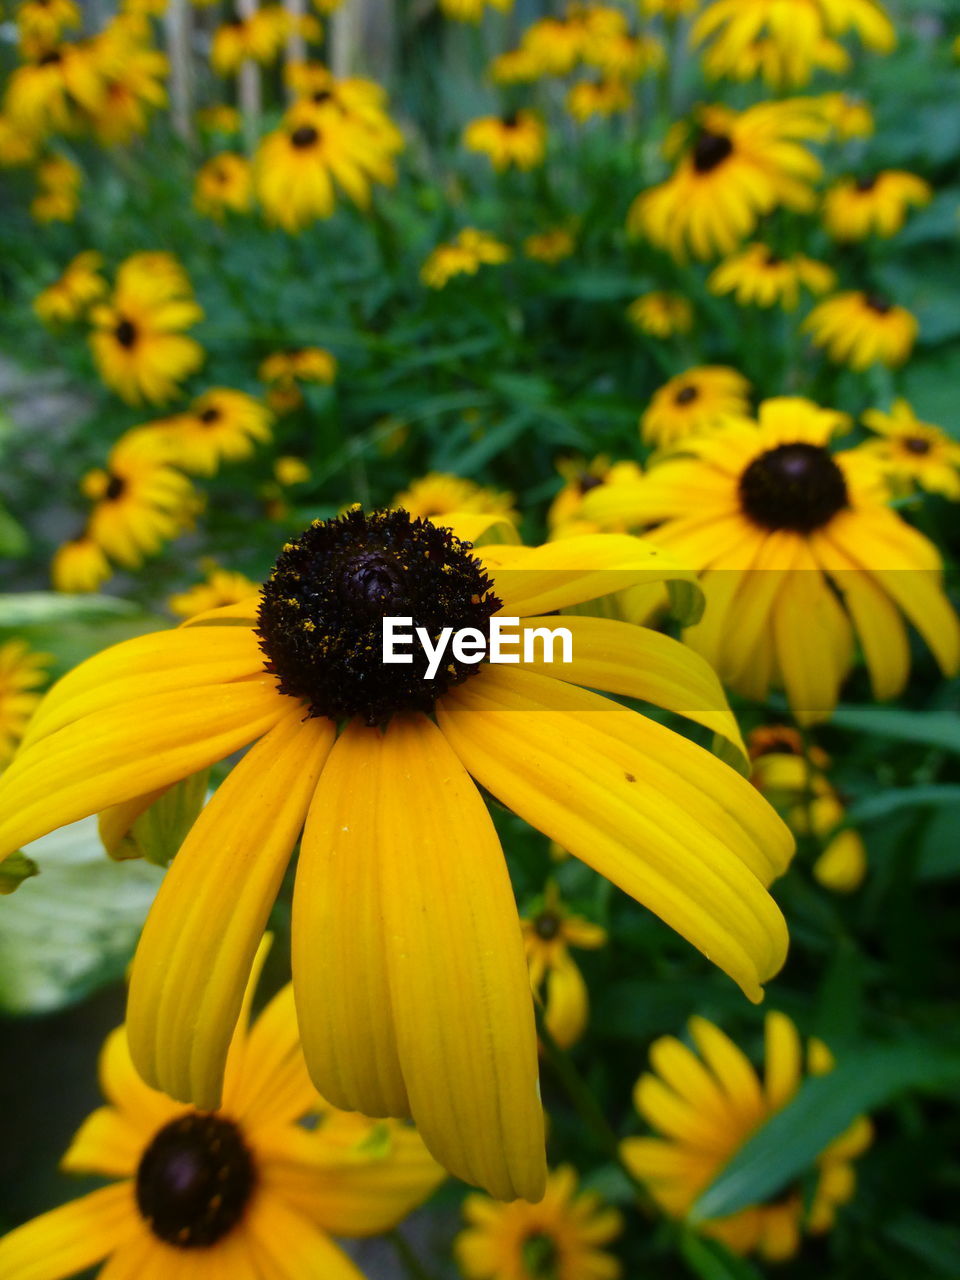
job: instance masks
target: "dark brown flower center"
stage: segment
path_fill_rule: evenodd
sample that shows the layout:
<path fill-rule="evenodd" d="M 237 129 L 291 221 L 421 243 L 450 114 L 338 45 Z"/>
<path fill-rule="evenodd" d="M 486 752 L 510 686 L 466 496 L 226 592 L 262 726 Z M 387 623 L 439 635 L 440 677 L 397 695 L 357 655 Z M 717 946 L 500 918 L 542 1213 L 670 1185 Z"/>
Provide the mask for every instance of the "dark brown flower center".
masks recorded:
<path fill-rule="evenodd" d="M 504 127 L 512 129 L 516 128 L 520 122 L 519 112 L 515 110 L 502 116 L 500 121 Z"/>
<path fill-rule="evenodd" d="M 333 99 L 333 94 L 329 89 L 315 90 L 311 96 L 311 101 L 318 106 Z"/>
<path fill-rule="evenodd" d="M 137 329 L 134 323 L 127 319 L 121 319 L 114 328 L 114 335 L 117 342 L 126 349 L 131 349 L 135 344 L 137 340 Z"/>
<path fill-rule="evenodd" d="M 549 911 L 543 911 L 534 919 L 534 928 L 539 938 L 545 941 L 550 941 L 556 938 L 560 932 L 561 920 L 555 912 Z"/>
<path fill-rule="evenodd" d="M 843 473 L 826 448 L 806 443 L 783 444 L 760 455 L 751 462 L 740 478 L 739 493 L 743 511 L 756 524 L 769 530 L 788 530 L 800 533 L 808 533 L 823 526 L 848 504 L 848 493 Z"/>
<path fill-rule="evenodd" d="M 893 304 L 887 299 L 876 293 L 864 294 L 864 304 L 878 315 L 885 316 L 892 310 Z"/>
<path fill-rule="evenodd" d="M 733 143 L 727 135 L 713 132 L 706 130 L 701 130 L 693 149 L 693 166 L 696 172 L 704 174 L 712 171 L 722 164 L 733 152 Z"/>
<path fill-rule="evenodd" d="M 589 492 L 601 486 L 604 482 L 602 478 L 597 476 L 586 473 L 581 473 L 577 480 L 577 487 L 581 496 L 585 495 Z"/>
<path fill-rule="evenodd" d="M 126 489 L 126 480 L 122 477 L 113 473 L 109 473 L 107 486 L 104 492 L 104 499 L 108 501 L 115 501 L 122 497 Z"/>
<path fill-rule="evenodd" d="M 222 415 L 222 410 L 218 407 L 214 406 L 210 406 L 203 410 L 199 417 L 200 422 L 206 425 L 211 425 L 221 419 Z"/>
<path fill-rule="evenodd" d="M 920 437 L 907 437 L 904 441 L 904 446 L 908 452 L 920 456 L 928 454 L 931 449 L 931 443 L 928 439 Z"/>
<path fill-rule="evenodd" d="M 415 628 L 424 628 L 433 647 L 443 629 L 473 628 L 488 640 L 490 617 L 501 607 L 490 581 L 467 544 L 446 529 L 401 510 L 365 514 L 355 509 L 335 519 L 316 522 L 285 546 L 262 592 L 258 628 L 266 669 L 277 676 L 280 692 L 305 701 L 312 716 L 359 717 L 370 725 L 383 724 L 398 710 L 431 711 L 438 696 L 477 673 L 481 665 L 460 660 L 447 647 L 439 670 L 427 679 L 429 660 Z M 409 638 L 402 652 L 413 660 L 404 664 L 383 662 L 383 618 L 411 618 L 402 633 Z"/>
<path fill-rule="evenodd" d="M 674 403 L 678 406 L 685 406 L 695 401 L 700 394 L 698 386 L 687 384 L 677 390 L 674 396 Z"/>
<path fill-rule="evenodd" d="M 312 125 L 303 125 L 296 128 L 290 136 L 291 144 L 297 149 L 307 149 L 315 145 L 318 140 L 319 136 L 318 130 Z"/>
<path fill-rule="evenodd" d="M 872 191 L 876 185 L 877 181 L 877 176 L 864 176 L 857 179 L 855 185 L 857 192 L 866 193 Z"/>
<path fill-rule="evenodd" d="M 62 56 L 60 52 L 56 50 L 50 50 L 42 55 L 37 61 L 37 65 L 43 67 L 58 64 L 62 61 Z"/>
<path fill-rule="evenodd" d="M 138 1210 L 154 1235 L 168 1244 L 182 1248 L 210 1247 L 229 1233 L 242 1218 L 256 1184 L 256 1166 L 238 1126 L 218 1115 L 190 1112 L 161 1128 L 144 1152 L 136 1174 L 135 1190 Z"/>

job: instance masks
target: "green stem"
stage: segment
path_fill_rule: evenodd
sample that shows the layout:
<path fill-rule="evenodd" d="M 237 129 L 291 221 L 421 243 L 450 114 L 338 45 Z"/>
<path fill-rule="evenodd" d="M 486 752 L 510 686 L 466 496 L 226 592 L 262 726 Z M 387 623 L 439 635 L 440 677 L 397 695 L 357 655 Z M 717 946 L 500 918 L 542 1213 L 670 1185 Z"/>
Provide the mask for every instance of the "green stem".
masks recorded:
<path fill-rule="evenodd" d="M 394 1229 L 387 1234 L 405 1270 L 412 1280 L 433 1280 L 431 1274 L 426 1270 L 413 1251 L 412 1247 L 398 1229 Z"/>

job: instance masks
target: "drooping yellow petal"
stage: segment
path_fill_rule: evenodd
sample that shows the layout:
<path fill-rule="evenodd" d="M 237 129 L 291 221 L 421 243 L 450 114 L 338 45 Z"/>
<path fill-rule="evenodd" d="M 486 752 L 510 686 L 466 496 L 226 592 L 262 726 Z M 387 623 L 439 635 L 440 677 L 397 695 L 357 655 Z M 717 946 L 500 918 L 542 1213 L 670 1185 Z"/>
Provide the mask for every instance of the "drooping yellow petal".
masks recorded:
<path fill-rule="evenodd" d="M 202 1109 L 214 1109 L 220 1102 L 225 1060 L 257 948 L 333 738 L 333 725 L 324 719 L 302 720 L 302 710 L 295 706 L 236 766 L 197 820 L 169 870 L 144 928 L 131 976 L 127 1030 L 132 1058 L 147 1082 Z"/>
<path fill-rule="evenodd" d="M 699 1052 L 727 1094 L 744 1127 L 759 1124 L 766 1116 L 767 1110 L 757 1073 L 743 1051 L 717 1026 L 700 1016 L 693 1016 L 689 1022 L 690 1031 Z"/>
<path fill-rule="evenodd" d="M 134 1202 L 132 1182 L 126 1181 L 96 1191 L 33 1219 L 0 1239 L 0 1274 L 6 1280 L 62 1280 L 96 1264 L 116 1248 L 143 1232 L 143 1226 Z"/>
<path fill-rule="evenodd" d="M 274 1130 L 280 1125 L 289 1125 L 323 1104 L 307 1073 L 301 1048 L 292 985 L 288 983 L 260 1013 L 242 1044 L 238 1041 L 232 1055 L 236 1060 L 235 1069 L 231 1063 L 224 1089 L 224 1108 L 241 1118 L 246 1131 L 252 1132 L 263 1126 Z"/>
<path fill-rule="evenodd" d="M 645 718 L 589 693 L 527 672 L 487 667 L 476 677 L 445 696 L 436 709 L 441 727 L 470 772 L 503 803 L 656 913 L 729 974 L 753 1000 L 761 997 L 760 985 L 782 965 L 787 941 L 784 920 L 760 880 L 771 878 L 771 865 L 784 866 L 793 840 L 764 801 L 762 827 L 769 837 L 762 851 L 751 834 L 758 794 L 744 779 L 693 744 L 656 726 Z M 696 805 L 682 771 L 691 757 L 698 758 L 706 775 L 714 774 L 714 791 L 727 790 L 726 810 L 712 797 Z"/>
<path fill-rule="evenodd" d="M 765 1091 L 768 1104 L 772 1111 L 782 1108 L 793 1098 L 799 1086 L 802 1073 L 802 1047 L 796 1027 L 792 1021 L 780 1012 L 772 1011 L 767 1014 L 765 1021 Z"/>
<path fill-rule="evenodd" d="M 545 1023 L 547 1031 L 560 1048 L 565 1049 L 577 1043 L 585 1029 L 589 1014 L 589 999 L 587 987 L 578 966 L 565 948 L 554 964 L 548 968 L 546 975 L 545 1006 Z"/>
<path fill-rule="evenodd" d="M 848 617 L 838 603 L 811 554 L 804 548 L 792 572 L 781 584 L 772 608 L 773 632 L 780 672 L 793 715 L 800 724 L 807 725 L 829 718 L 837 703 L 841 683 L 849 668 L 852 655 L 852 633 Z"/>

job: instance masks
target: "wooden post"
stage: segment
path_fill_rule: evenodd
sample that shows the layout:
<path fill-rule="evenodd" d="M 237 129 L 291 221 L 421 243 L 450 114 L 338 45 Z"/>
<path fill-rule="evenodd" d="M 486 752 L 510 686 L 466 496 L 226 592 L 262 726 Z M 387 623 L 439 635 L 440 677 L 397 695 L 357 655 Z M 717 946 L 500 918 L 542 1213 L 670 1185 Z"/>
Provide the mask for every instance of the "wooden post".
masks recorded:
<path fill-rule="evenodd" d="M 284 7 L 294 25 L 294 29 L 287 40 L 285 57 L 287 65 L 306 62 L 307 58 L 307 50 L 306 41 L 300 29 L 301 21 L 305 13 L 305 0 L 284 0 Z M 289 99 L 296 96 L 287 83 L 287 93 Z"/>
<path fill-rule="evenodd" d="M 171 120 L 175 131 L 185 143 L 190 144 L 193 138 L 192 119 L 193 75 L 191 38 L 192 32 L 192 11 L 187 0 L 169 0 L 164 20 L 170 71 L 169 83 Z"/>
<path fill-rule="evenodd" d="M 238 99 L 243 118 L 245 145 L 251 154 L 257 145 L 261 108 L 261 77 L 259 65 L 252 59 L 247 58 L 241 64 L 238 74 Z M 257 0 L 236 0 L 236 7 L 239 17 L 245 21 L 256 13 L 258 6 Z"/>

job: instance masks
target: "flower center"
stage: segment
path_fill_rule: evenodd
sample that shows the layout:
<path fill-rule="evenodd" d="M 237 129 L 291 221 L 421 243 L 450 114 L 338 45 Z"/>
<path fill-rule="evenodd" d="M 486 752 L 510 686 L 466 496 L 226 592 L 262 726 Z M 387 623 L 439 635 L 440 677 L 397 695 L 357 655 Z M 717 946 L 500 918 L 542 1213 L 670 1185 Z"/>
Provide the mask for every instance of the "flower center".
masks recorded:
<path fill-rule="evenodd" d="M 675 393 L 674 402 L 677 406 L 685 406 L 691 403 L 697 399 L 699 395 L 699 390 L 696 386 L 687 384 L 682 387 Z"/>
<path fill-rule="evenodd" d="M 290 136 L 290 141 L 294 148 L 299 149 L 306 149 L 315 145 L 319 137 L 318 129 L 310 125 L 302 125 L 295 130 Z"/>
<path fill-rule="evenodd" d="M 908 452 L 921 456 L 928 454 L 931 448 L 931 442 L 925 438 L 919 437 L 907 437 L 904 441 L 904 446 Z"/>
<path fill-rule="evenodd" d="M 826 448 L 805 443 L 783 444 L 765 452 L 753 460 L 740 477 L 739 492 L 743 511 L 756 524 L 770 530 L 789 530 L 800 533 L 808 533 L 824 525 L 848 504 L 848 493 L 843 473 Z"/>
<path fill-rule="evenodd" d="M 534 922 L 534 927 L 538 937 L 545 941 L 549 941 L 555 939 L 559 933 L 561 921 L 555 912 L 545 911 L 537 916 Z"/>
<path fill-rule="evenodd" d="M 103 495 L 105 500 L 110 501 L 116 501 L 124 494 L 126 487 L 126 482 L 124 478 L 113 473 L 109 473 L 108 482 Z"/>
<path fill-rule="evenodd" d="M 893 304 L 887 299 L 876 293 L 864 294 L 864 302 L 866 306 L 877 314 L 883 316 L 888 314 L 892 309 Z"/>
<path fill-rule="evenodd" d="M 451 532 L 400 510 L 366 514 L 354 509 L 336 519 L 317 521 L 284 548 L 263 590 L 257 627 L 268 670 L 277 676 L 280 692 L 306 701 L 313 716 L 360 717 L 369 725 L 384 724 L 394 712 L 409 710 L 431 711 L 437 698 L 478 671 L 480 665 L 461 661 L 448 649 L 438 673 L 427 680 L 428 658 L 413 629 L 424 628 L 434 646 L 443 628 L 475 628 L 488 638 L 490 617 L 501 607 L 479 562 L 470 554 L 471 544 L 460 541 Z M 413 637 L 404 654 L 413 658 L 410 664 L 384 663 L 383 658 L 383 617 L 412 618 L 402 634 Z"/>
<path fill-rule="evenodd" d="M 517 110 L 501 116 L 501 124 L 506 128 L 515 129 L 519 123 L 519 113 Z"/>
<path fill-rule="evenodd" d="M 320 105 L 332 99 L 334 94 L 329 90 L 325 89 L 315 91 L 310 97 L 313 104 Z"/>
<path fill-rule="evenodd" d="M 62 60 L 62 56 L 60 52 L 56 50 L 52 50 L 43 54 L 38 60 L 37 65 L 41 67 L 59 64 Z"/>
<path fill-rule="evenodd" d="M 580 494 L 585 495 L 589 492 L 603 485 L 603 478 L 586 473 L 582 473 L 578 478 L 577 485 Z"/>
<path fill-rule="evenodd" d="M 557 1280 L 560 1257 L 555 1240 L 546 1233 L 537 1232 L 528 1236 L 523 1242 L 521 1248 L 521 1260 L 525 1273 L 532 1280 Z"/>
<path fill-rule="evenodd" d="M 857 179 L 855 185 L 857 192 L 866 193 L 872 191 L 876 185 L 877 181 L 877 176 L 864 176 Z"/>
<path fill-rule="evenodd" d="M 256 1166 L 237 1126 L 218 1115 L 191 1112 L 169 1123 L 157 1133 L 142 1156 L 136 1175 L 136 1198 L 139 1211 L 155 1236 L 167 1243 L 182 1248 L 206 1247 L 216 1243 L 231 1231 L 242 1218 L 256 1183 Z"/>
<path fill-rule="evenodd" d="M 118 343 L 126 349 L 130 349 L 135 345 L 137 338 L 137 330 L 135 324 L 127 319 L 121 319 L 117 324 L 114 331 L 114 335 Z"/>
<path fill-rule="evenodd" d="M 221 409 L 215 406 L 208 406 L 199 416 L 199 421 L 205 425 L 210 425 L 220 420 L 222 413 Z"/>
<path fill-rule="evenodd" d="M 702 130 L 698 137 L 693 150 L 693 166 L 697 173 L 709 173 L 724 162 L 733 152 L 733 144 L 730 138 L 724 134 L 714 133 L 707 130 Z"/>

